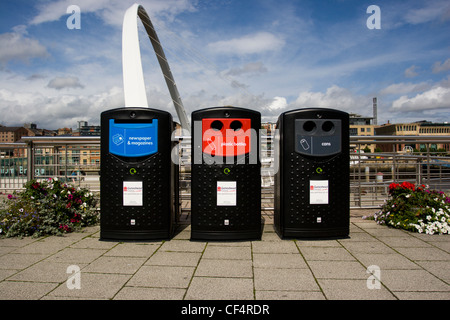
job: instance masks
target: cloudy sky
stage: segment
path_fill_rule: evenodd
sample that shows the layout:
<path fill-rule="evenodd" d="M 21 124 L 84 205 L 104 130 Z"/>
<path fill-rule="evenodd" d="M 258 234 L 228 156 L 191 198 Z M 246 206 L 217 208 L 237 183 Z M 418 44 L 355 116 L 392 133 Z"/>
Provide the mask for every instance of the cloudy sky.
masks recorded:
<path fill-rule="evenodd" d="M 446 0 L 411 0 L 407 1 L 361 0 L 337 0 L 333 1 L 299 0 L 144 0 L 137 2 L 145 8 L 153 22 L 166 54 L 188 116 L 196 109 L 226 105 L 232 105 L 261 111 L 264 121 L 275 121 L 280 112 L 303 107 L 327 107 L 368 116 L 372 116 L 372 97 L 378 97 L 378 124 L 426 120 L 438 122 L 450 121 L 450 2 Z M 124 13 L 135 1 L 78 0 L 4 1 L 0 2 L 0 124 L 11 126 L 32 122 L 43 128 L 77 127 L 77 121 L 84 120 L 93 125 L 98 124 L 101 111 L 124 106 L 122 71 L 122 25 Z M 139 20 L 142 59 L 149 106 L 170 111 L 177 120 L 175 110 L 151 45 Z M 80 29 L 68 29 L 67 22 L 72 16 L 66 9 L 73 4 L 80 8 Z M 379 20 L 375 11 L 367 9 L 374 4 L 380 9 Z"/>

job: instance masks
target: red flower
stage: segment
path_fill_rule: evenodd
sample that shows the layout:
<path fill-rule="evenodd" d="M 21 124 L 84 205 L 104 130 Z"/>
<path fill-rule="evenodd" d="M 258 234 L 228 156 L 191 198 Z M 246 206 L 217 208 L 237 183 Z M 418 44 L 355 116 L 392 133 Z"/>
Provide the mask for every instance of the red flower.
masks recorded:
<path fill-rule="evenodd" d="M 411 183 L 405 181 L 405 182 L 402 183 L 401 186 L 403 189 L 409 189 L 413 191 L 415 190 L 415 185 Z"/>
<path fill-rule="evenodd" d="M 395 183 L 391 183 L 389 186 L 389 189 L 392 190 L 397 188 L 400 187 L 400 184 Z"/>
<path fill-rule="evenodd" d="M 67 225 L 60 225 L 59 228 L 66 232 L 71 232 L 71 228 Z"/>

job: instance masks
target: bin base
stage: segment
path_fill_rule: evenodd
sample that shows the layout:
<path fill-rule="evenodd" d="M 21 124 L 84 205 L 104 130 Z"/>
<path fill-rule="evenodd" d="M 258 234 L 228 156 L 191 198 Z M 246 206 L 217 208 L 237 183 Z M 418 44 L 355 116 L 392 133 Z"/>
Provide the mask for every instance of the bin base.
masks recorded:
<path fill-rule="evenodd" d="M 170 240 L 171 234 L 166 230 L 150 230 L 134 231 L 112 230 L 106 231 L 100 231 L 100 241 L 137 241 L 154 240 L 152 241 L 159 240 Z"/>
<path fill-rule="evenodd" d="M 243 241 L 248 240 L 246 241 L 255 240 L 261 240 L 261 231 L 252 230 L 234 231 L 197 231 L 191 230 L 191 240 L 205 240 L 214 241 L 239 240 Z"/>
<path fill-rule="evenodd" d="M 283 239 L 301 238 L 308 239 L 333 238 L 349 238 L 349 227 L 345 228 L 337 228 L 315 229 L 307 228 L 309 229 L 303 228 L 285 228 L 282 230 L 278 230 L 275 228 L 276 233 Z"/>

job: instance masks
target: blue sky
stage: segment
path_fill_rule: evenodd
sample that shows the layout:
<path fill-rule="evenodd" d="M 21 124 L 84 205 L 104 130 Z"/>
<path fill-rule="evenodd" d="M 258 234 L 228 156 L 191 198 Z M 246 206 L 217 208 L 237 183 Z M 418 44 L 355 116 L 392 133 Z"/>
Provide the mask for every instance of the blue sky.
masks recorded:
<path fill-rule="evenodd" d="M 334 1 L 288 0 L 141 0 L 141 4 L 149 14 L 164 48 L 188 116 L 196 109 L 225 105 L 232 105 L 261 111 L 264 121 L 275 121 L 280 112 L 303 107 L 327 107 L 368 116 L 372 116 L 372 97 L 378 97 L 378 124 L 428 120 L 438 122 L 450 121 L 450 3 L 446 0 L 417 1 L 339 0 Z M 76 127 L 79 119 L 98 125 L 101 111 L 124 106 L 123 93 L 121 43 L 123 14 L 135 1 L 80 0 L 44 1 L 3 1 L 0 5 L 0 125 L 21 125 L 27 122 L 37 123 L 40 128 Z M 150 44 L 141 26 L 140 31 L 141 52 L 149 107 L 167 110 L 177 117 L 161 72 Z M 68 29 L 66 23 L 70 15 L 65 12 L 70 5 L 77 5 L 81 11 L 81 29 Z M 373 15 L 366 10 L 371 4 L 380 7 L 380 29 L 369 29 L 366 22 Z"/>

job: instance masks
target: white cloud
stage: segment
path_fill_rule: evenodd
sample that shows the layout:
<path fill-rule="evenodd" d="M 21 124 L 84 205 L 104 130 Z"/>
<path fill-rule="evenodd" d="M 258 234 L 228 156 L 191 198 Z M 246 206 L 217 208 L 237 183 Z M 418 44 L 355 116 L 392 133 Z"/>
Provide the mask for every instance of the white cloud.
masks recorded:
<path fill-rule="evenodd" d="M 422 111 L 426 110 L 449 109 L 450 107 L 450 88 L 446 87 L 438 86 L 419 94 L 411 98 L 407 96 L 402 96 L 393 102 L 391 109 L 393 111 Z"/>
<path fill-rule="evenodd" d="M 432 68 L 432 72 L 435 73 L 439 73 L 445 71 L 450 70 L 450 59 L 449 57 L 442 65 L 440 61 L 434 63 L 433 67 Z"/>
<path fill-rule="evenodd" d="M 415 92 L 420 92 L 428 89 L 431 87 L 429 83 L 423 82 L 417 84 L 411 83 L 405 83 L 401 83 L 393 84 L 381 90 L 380 93 L 382 95 L 391 95 L 389 94 L 397 95 Z"/>
<path fill-rule="evenodd" d="M 37 24 L 59 20 L 63 16 L 70 17 L 66 12 L 68 6 L 75 4 L 80 7 L 81 15 L 83 21 L 83 15 L 87 13 L 94 13 L 102 19 L 106 24 L 120 26 L 122 25 L 124 13 L 135 1 L 130 0 L 126 1 L 114 0 L 116 1 L 106 0 L 77 0 L 74 4 L 74 0 L 62 0 L 53 2 L 43 2 L 37 6 L 38 14 L 31 20 L 31 24 Z M 143 0 L 138 3 L 145 8 L 151 19 L 156 15 L 163 15 L 167 18 L 171 19 L 175 15 L 185 11 L 191 11 L 195 10 L 194 5 L 195 1 L 189 0 Z"/>
<path fill-rule="evenodd" d="M 265 73 L 268 71 L 264 64 L 263 63 L 259 61 L 260 62 L 252 62 L 248 63 L 241 67 L 236 67 L 229 70 L 226 74 L 228 75 L 237 76 L 245 74 L 251 74 L 249 75 L 256 74 L 260 74 Z"/>
<path fill-rule="evenodd" d="M 408 23 L 413 24 L 418 24 L 430 22 L 430 21 L 443 20 L 447 19 L 446 15 L 450 9 L 450 6 L 447 0 L 438 0 L 436 1 L 431 1 L 423 2 L 424 6 L 420 8 L 416 9 L 412 9 L 408 10 L 404 16 L 404 20 Z"/>
<path fill-rule="evenodd" d="M 405 75 L 405 77 L 410 78 L 415 77 L 419 74 L 418 73 L 416 70 L 417 67 L 415 65 L 411 66 L 412 67 L 406 69 L 404 73 Z"/>
<path fill-rule="evenodd" d="M 59 90 L 66 88 L 84 88 L 84 85 L 81 84 L 78 77 L 72 77 L 68 76 L 70 77 L 56 77 L 49 81 L 47 87 Z"/>
<path fill-rule="evenodd" d="M 274 97 L 273 100 L 267 108 L 274 111 L 284 110 L 288 105 L 286 98 L 282 97 Z"/>
<path fill-rule="evenodd" d="M 246 35 L 238 38 L 234 38 L 229 40 L 224 40 L 215 42 L 208 44 L 208 47 L 212 52 L 226 54 L 235 54 L 242 55 L 260 53 L 268 51 L 275 51 L 279 50 L 284 46 L 285 42 L 284 40 L 271 33 L 265 32 L 258 32 L 258 33 Z"/>
<path fill-rule="evenodd" d="M 49 54 L 46 49 L 38 40 L 26 37 L 26 33 L 23 29 L 19 32 L 6 33 L 0 34 L 0 66 L 5 66 L 8 62 L 13 61 L 19 61 L 27 63 L 34 58 L 45 58 L 49 56 Z"/>
<path fill-rule="evenodd" d="M 371 100 L 366 97 L 354 95 L 350 90 L 335 85 L 333 85 L 327 89 L 325 93 L 308 91 L 300 93 L 293 106 L 300 108 L 309 107 L 313 107 L 337 109 L 348 112 L 355 112 L 364 115 L 370 114 L 372 112 L 371 108 Z M 367 111 L 363 109 L 367 106 Z"/>
<path fill-rule="evenodd" d="M 92 123 L 99 123 L 100 113 L 105 110 L 116 108 L 123 106 L 123 92 L 122 88 L 114 87 L 107 91 L 93 95 L 71 95 L 65 94 L 52 96 L 47 93 L 37 92 L 23 92 L 0 89 L 0 114 L 2 114 L 2 124 L 7 125 L 20 125 L 27 122 L 37 123 L 39 128 L 54 129 L 61 127 L 76 127 L 78 120 L 85 120 Z"/>

